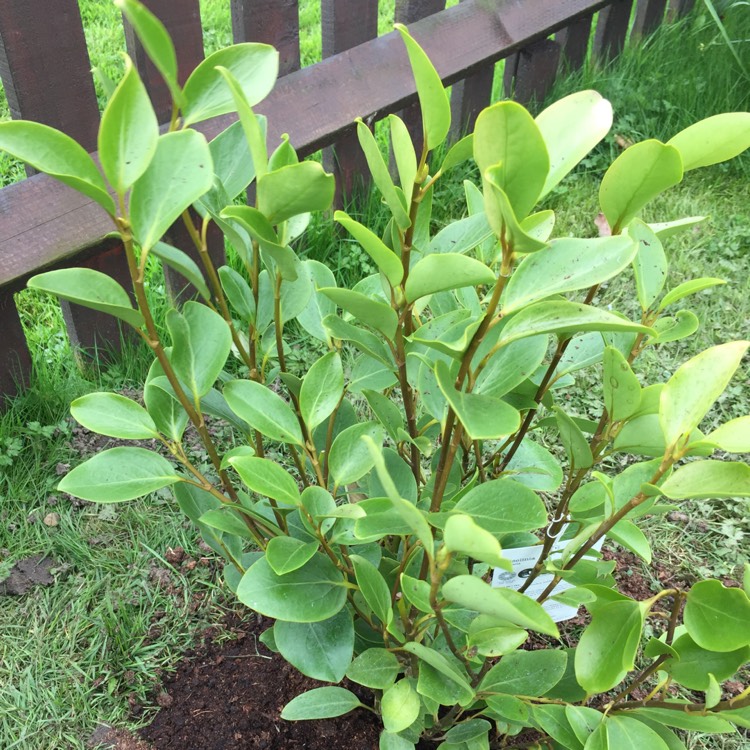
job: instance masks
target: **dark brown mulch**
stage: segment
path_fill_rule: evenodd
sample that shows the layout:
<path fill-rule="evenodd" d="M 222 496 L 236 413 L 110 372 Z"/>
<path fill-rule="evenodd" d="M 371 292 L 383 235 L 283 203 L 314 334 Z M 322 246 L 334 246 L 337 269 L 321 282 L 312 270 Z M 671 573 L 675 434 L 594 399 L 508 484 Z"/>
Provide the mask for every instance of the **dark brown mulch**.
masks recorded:
<path fill-rule="evenodd" d="M 289 722 L 281 720 L 280 713 L 284 705 L 295 696 L 323 684 L 301 675 L 280 657 L 269 652 L 257 639 L 271 622 L 250 617 L 240 626 L 237 640 L 220 643 L 208 642 L 182 662 L 176 673 L 166 680 L 157 701 L 162 707 L 151 724 L 140 731 L 140 735 L 155 750 L 185 750 L 192 748 L 203 750 L 325 750 L 377 749 L 381 724 L 371 712 L 360 709 L 337 719 L 319 721 Z M 362 702 L 371 702 L 372 697 L 358 686 L 343 682 L 343 686 L 358 694 Z"/>

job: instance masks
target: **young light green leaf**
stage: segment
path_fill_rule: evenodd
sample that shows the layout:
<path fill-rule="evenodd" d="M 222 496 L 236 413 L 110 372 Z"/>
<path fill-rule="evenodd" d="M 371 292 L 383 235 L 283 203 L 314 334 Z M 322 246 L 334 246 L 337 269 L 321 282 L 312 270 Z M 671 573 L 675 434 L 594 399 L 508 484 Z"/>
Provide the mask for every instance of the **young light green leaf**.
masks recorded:
<path fill-rule="evenodd" d="M 682 161 L 677 149 L 652 139 L 644 141 L 628 148 L 614 161 L 605 174 L 600 187 L 599 199 L 602 210 L 614 234 L 618 234 L 645 205 L 663 191 L 679 183 L 683 175 Z"/>
<path fill-rule="evenodd" d="M 304 444 L 298 420 L 290 406 L 278 395 L 262 384 L 248 380 L 234 380 L 225 385 L 223 393 L 231 409 L 252 427 L 271 439 L 303 446 Z"/>
<path fill-rule="evenodd" d="M 91 502 L 107 503 L 118 502 L 134 499 L 182 480 L 170 463 L 163 457 L 146 449 L 134 447 L 116 447 L 99 453 L 71 470 L 58 484 L 58 490 Z"/>
<path fill-rule="evenodd" d="M 86 268 L 70 268 L 51 271 L 34 276 L 28 282 L 28 287 L 53 294 L 65 300 L 96 310 L 107 313 L 124 321 L 137 329 L 145 323 L 140 311 L 133 308 L 130 297 L 123 287 L 111 277 L 99 271 Z"/>
<path fill-rule="evenodd" d="M 447 364 L 442 360 L 436 360 L 434 370 L 439 388 L 454 411 L 470 438 L 474 440 L 495 439 L 514 433 L 520 425 L 520 415 L 517 410 L 501 399 L 486 395 L 463 392 L 456 389 Z"/>
<path fill-rule="evenodd" d="M 279 54 L 271 45 L 255 43 L 245 43 L 235 45 L 218 50 L 202 61 L 193 71 L 186 82 L 183 90 L 185 101 L 183 112 L 185 125 L 191 125 L 235 110 L 235 102 L 222 74 L 217 68 L 222 67 L 229 71 L 238 83 L 250 106 L 254 106 L 265 98 L 274 86 L 278 73 Z"/>
<path fill-rule="evenodd" d="M 527 256 L 512 275 L 503 295 L 503 311 L 504 315 L 553 295 L 588 288 L 611 278 L 626 268 L 636 255 L 639 246 L 628 236 L 615 236 L 591 239 L 578 239 L 572 238 L 553 240 L 549 247 Z"/>
<path fill-rule="evenodd" d="M 112 186 L 118 194 L 123 195 L 145 171 L 156 151 L 159 134 L 157 118 L 145 87 L 130 58 L 125 54 L 125 73 L 109 101 L 103 113 L 98 135 L 98 154 L 103 171 Z"/>
<path fill-rule="evenodd" d="M 231 348 L 231 334 L 226 323 L 220 315 L 204 305 L 190 300 L 183 307 L 181 313 L 174 309 L 168 311 L 166 321 L 173 343 L 170 360 L 177 375 L 193 395 L 198 398 L 207 394 L 216 381 L 223 368 Z"/>
<path fill-rule="evenodd" d="M 472 157 L 473 153 L 473 133 L 465 136 L 452 145 L 448 151 L 440 167 L 440 172 L 443 174 L 454 167 Z"/>
<path fill-rule="evenodd" d="M 114 203 L 108 192 L 104 181 L 94 162 L 82 146 L 64 133 L 43 124 L 29 121 L 19 120 L 0 123 L 0 151 L 6 151 L 12 156 L 51 176 L 90 198 L 104 208 L 109 214 L 114 216 L 116 212 Z"/>
<path fill-rule="evenodd" d="M 404 678 L 385 690 L 382 697 L 381 706 L 383 724 L 388 731 L 394 733 L 401 732 L 412 724 L 419 715 L 421 704 L 420 698 L 409 679 Z"/>
<path fill-rule="evenodd" d="M 328 460 L 329 469 L 336 483 L 341 486 L 357 481 L 372 469 L 374 462 L 365 442 L 362 438 L 368 436 L 375 441 L 378 445 L 382 445 L 384 434 L 382 427 L 374 422 L 363 422 L 352 426 L 342 431 L 333 442 Z"/>
<path fill-rule="evenodd" d="M 319 162 L 305 161 L 296 164 L 292 164 L 260 176 L 257 181 L 258 201 L 258 208 L 271 224 L 275 225 L 300 214 L 328 210 L 334 197 L 335 183 L 333 175 L 325 172 Z"/>
<path fill-rule="evenodd" d="M 473 147 L 475 160 L 483 176 L 488 168 L 498 165 L 495 172 L 495 183 L 507 196 L 514 214 L 520 220 L 527 216 L 538 200 L 546 181 L 550 166 L 550 160 L 542 133 L 529 112 L 519 104 L 511 101 L 503 101 L 486 108 L 478 117 L 475 125 Z"/>
<path fill-rule="evenodd" d="M 723 279 L 707 277 L 703 278 L 695 279 L 684 282 L 673 289 L 666 294 L 661 301 L 658 308 L 659 311 L 687 296 L 694 294 L 717 285 L 721 285 L 727 283 Z"/>
<path fill-rule="evenodd" d="M 206 301 L 210 301 L 211 295 L 202 273 L 200 269 L 193 259 L 186 253 L 164 242 L 157 242 L 151 250 L 154 256 L 158 257 L 162 262 L 180 274 L 190 283 L 194 286 L 199 293 Z"/>
<path fill-rule="evenodd" d="M 255 300 L 250 286 L 241 274 L 229 266 L 223 266 L 218 269 L 218 274 L 223 292 L 232 307 L 242 320 L 248 323 L 255 321 Z"/>
<path fill-rule="evenodd" d="M 480 526 L 468 515 L 456 514 L 449 516 L 444 528 L 443 536 L 445 549 L 451 552 L 457 552 L 488 564 L 508 570 L 512 570 L 512 565 L 510 561 L 502 556 L 502 552 L 499 542 L 491 533 Z"/>
<path fill-rule="evenodd" d="M 213 179 L 213 167 L 210 150 L 204 136 L 196 131 L 188 129 L 159 136 L 156 150 L 146 170 L 133 185 L 130 201 L 130 214 L 134 235 L 144 252 L 148 252 L 180 215 L 212 187 Z"/>
<path fill-rule="evenodd" d="M 541 112 L 536 118 L 536 123 L 542 135 L 549 154 L 550 167 L 540 197 L 544 197 L 607 135 L 613 123 L 612 104 L 595 91 L 587 90 L 572 94 L 557 101 Z"/>
<path fill-rule="evenodd" d="M 750 415 L 731 420 L 714 430 L 706 436 L 705 442 L 715 445 L 722 450 L 732 453 L 750 453 Z"/>
<path fill-rule="evenodd" d="M 393 684 L 401 668 L 397 658 L 393 653 L 382 648 L 369 648 L 360 654 L 351 664 L 346 671 L 346 675 L 350 680 L 370 688 L 383 690 Z"/>
<path fill-rule="evenodd" d="M 750 147 L 750 112 L 733 112 L 715 115 L 698 122 L 681 131 L 669 140 L 668 144 L 678 149 L 682 158 L 684 171 L 716 164 L 734 158 Z"/>
<path fill-rule="evenodd" d="M 407 300 L 412 302 L 420 298 L 437 292 L 482 284 L 493 284 L 496 280 L 495 273 L 483 263 L 469 256 L 453 253 L 434 254 L 434 253 L 420 259 L 411 270 L 404 289 Z"/>
<path fill-rule="evenodd" d="M 123 13 L 134 29 L 147 54 L 167 84 L 174 102 L 181 107 L 185 101 L 177 79 L 178 67 L 175 49 L 168 32 L 160 20 L 141 3 L 136 0 L 114 0 L 115 4 Z"/>
<path fill-rule="evenodd" d="M 260 613 L 278 620 L 293 622 L 319 622 L 331 618 L 343 608 L 346 602 L 346 589 L 343 585 L 342 575 L 328 557 L 316 553 L 305 565 L 282 576 L 276 575 L 266 559 L 262 558 L 246 571 L 237 589 L 237 597 L 245 605 Z"/>
<path fill-rule="evenodd" d="M 341 319 L 334 315 L 336 308 L 335 304 L 319 292 L 320 287 L 335 287 L 336 283 L 333 274 L 328 267 L 318 261 L 308 260 L 303 262 L 308 269 L 313 286 L 313 291 L 305 308 L 297 317 L 298 322 L 306 332 L 329 345 L 331 336 L 322 322 L 330 315 L 340 321 Z"/>
<path fill-rule="evenodd" d="M 281 713 L 281 718 L 290 721 L 332 718 L 346 714 L 361 705 L 359 699 L 351 691 L 338 687 L 332 686 L 328 687 L 316 688 L 298 696 L 285 705 Z"/>
<path fill-rule="evenodd" d="M 662 494 L 671 499 L 679 499 L 690 498 L 694 499 L 717 498 L 750 497 L 750 466 L 744 463 L 713 460 L 691 462 L 681 467 L 670 476 L 660 487 Z"/>
<path fill-rule="evenodd" d="M 357 291 L 346 289 L 331 287 L 318 290 L 333 302 L 367 326 L 381 333 L 387 338 L 392 340 L 395 334 L 398 323 L 398 317 L 395 311 L 388 305 Z"/>
<path fill-rule="evenodd" d="M 335 211 L 334 220 L 341 224 L 357 241 L 368 254 L 381 272 L 386 276 L 391 286 L 396 287 L 401 281 L 403 277 L 403 267 L 400 259 L 378 236 L 363 225 L 353 220 L 343 211 Z"/>
<path fill-rule="evenodd" d="M 344 390 L 344 375 L 340 356 L 338 352 L 329 352 L 313 364 L 303 380 L 299 398 L 301 415 L 310 431 L 331 415 L 343 396 Z"/>
<path fill-rule="evenodd" d="M 698 426 L 713 404 L 724 391 L 750 344 L 746 341 L 736 341 L 712 347 L 685 362 L 673 375 L 666 384 L 661 394 L 659 416 L 667 446 L 674 446 L 689 435 Z"/>
<path fill-rule="evenodd" d="M 615 421 L 625 420 L 632 416 L 639 408 L 641 401 L 641 387 L 626 358 L 615 347 L 605 347 L 603 361 L 603 377 L 605 406 L 610 418 Z"/>
<path fill-rule="evenodd" d="M 396 190 L 374 135 L 361 119 L 357 119 L 357 135 L 375 184 L 382 194 L 384 200 L 390 209 L 398 226 L 402 231 L 407 229 L 411 223 L 407 210 Z"/>
<path fill-rule="evenodd" d="M 638 242 L 638 250 L 633 261 L 633 266 L 638 297 L 642 310 L 647 310 L 652 306 L 663 289 L 666 279 L 668 267 L 668 263 L 660 240 L 656 234 L 649 226 L 639 219 L 633 219 L 627 228 L 627 234 Z"/>
<path fill-rule="evenodd" d="M 277 648 L 283 657 L 304 675 L 317 680 L 337 683 L 342 680 L 352 660 L 354 643 L 354 627 L 351 613 L 345 608 L 331 618 L 320 622 L 308 623 L 298 623 L 279 620 L 274 626 L 274 637 Z"/>
<path fill-rule="evenodd" d="M 253 491 L 286 505 L 300 505 L 300 495 L 296 480 L 279 464 L 272 460 L 253 456 L 238 456 L 230 459 L 229 463 L 235 468 L 245 484 Z"/>
<path fill-rule="evenodd" d="M 234 200 L 256 177 L 255 156 L 252 152 L 243 126 L 243 121 L 239 121 L 232 124 L 209 142 L 215 173 L 222 185 L 230 202 Z M 258 138 L 263 146 L 265 142 L 266 119 L 262 117 L 257 117 L 257 126 L 259 131 Z"/>
<path fill-rule="evenodd" d="M 388 116 L 393 154 L 399 176 L 399 181 L 405 196 L 411 197 L 417 174 L 417 158 L 409 131 L 402 119 L 393 113 Z"/>
<path fill-rule="evenodd" d="M 379 620 L 385 625 L 389 625 L 394 616 L 391 604 L 391 592 L 389 587 L 382 575 L 374 565 L 364 558 L 358 555 L 350 555 L 360 592 L 367 604 Z"/>
<path fill-rule="evenodd" d="M 132 440 L 140 440 L 157 438 L 158 434 L 155 423 L 147 411 L 135 401 L 115 393 L 92 393 L 74 400 L 71 404 L 71 415 L 84 427 L 94 432 L 116 438 Z"/>
<path fill-rule="evenodd" d="M 684 614 L 684 623 L 690 636 L 701 647 L 709 651 L 730 652 L 750 644 L 750 600 L 745 592 L 738 588 L 726 588 L 719 580 L 704 580 L 694 584 L 687 597 Z"/>

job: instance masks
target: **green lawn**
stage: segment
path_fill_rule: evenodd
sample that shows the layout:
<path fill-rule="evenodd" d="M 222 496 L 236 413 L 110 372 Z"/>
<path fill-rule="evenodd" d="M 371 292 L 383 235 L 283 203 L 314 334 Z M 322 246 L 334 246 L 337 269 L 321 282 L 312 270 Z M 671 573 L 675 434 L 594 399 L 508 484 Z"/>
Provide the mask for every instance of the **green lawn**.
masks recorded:
<path fill-rule="evenodd" d="M 129 698 L 142 699 L 164 669 L 170 669 L 194 636 L 234 604 L 225 598 L 211 561 L 203 561 L 196 534 L 163 496 L 116 506 L 74 505 L 55 494 L 59 466 L 77 462 L 81 452 L 95 448 L 67 417 L 67 406 L 74 396 L 96 389 L 137 389 L 148 362 L 148 354 L 136 346 L 101 371 L 82 373 L 73 365 L 58 306 L 47 298 L 25 291 L 20 297 L 23 318 L 34 352 L 36 373 L 31 389 L 0 416 L 0 581 L 16 560 L 42 552 L 56 559 L 55 584 L 16 598 L 0 597 L 0 746 L 4 750 L 57 750 L 80 747 L 99 721 L 129 723 Z M 594 236 L 598 184 L 604 167 L 619 150 L 618 139 L 667 138 L 692 121 L 722 111 L 750 109 L 750 86 L 707 14 L 699 9 L 689 20 L 655 35 L 643 48 L 630 51 L 613 65 L 590 70 L 560 82 L 554 96 L 585 87 L 594 87 L 612 101 L 617 116 L 612 134 L 546 202 L 559 214 L 559 233 Z M 720 275 L 729 283 L 700 294 L 692 305 L 703 324 L 696 336 L 645 356 L 641 366 L 650 381 L 663 379 L 688 357 L 711 344 L 746 336 L 750 319 L 750 216 L 748 212 L 750 159 L 746 156 L 732 164 L 690 173 L 683 184 L 653 205 L 660 219 L 704 213 L 711 218 L 697 229 L 671 239 L 666 248 L 671 262 L 670 286 L 699 275 Z M 747 507 L 728 501 L 697 501 L 684 504 L 687 521 L 659 519 L 646 524 L 657 555 L 688 581 L 705 574 L 737 577 L 750 534 Z M 124 45 L 116 12 L 103 0 L 81 0 L 92 62 L 115 77 Z M 329 225 L 318 219 L 305 238 L 304 255 L 324 260 L 350 278 L 369 272 L 366 260 L 344 239 L 331 240 Z M 207 51 L 230 41 L 228 0 L 202 0 Z M 442 187 L 436 199 L 435 229 L 463 212 L 461 179 L 471 175 L 469 169 Z M 301 2 L 303 59 L 307 64 L 320 57 L 319 3 Z M 734 381 L 714 412 L 718 419 L 750 413 L 747 369 Z M 733 40 L 750 38 L 750 10 L 738 5 L 725 19 Z M 688 737 L 686 747 L 741 750 L 744 740 L 734 734 L 711 739 Z M 605 289 L 604 303 L 625 311 L 633 290 L 626 279 Z M 376 224 L 383 215 L 377 196 L 356 207 Z M 156 272 L 150 276 L 150 298 L 163 309 L 164 282 Z M 178 545 L 195 564 L 170 566 L 165 559 Z M 6 182 L 18 176 L 0 157 L 0 174 Z M 381 15 L 381 32 L 389 30 L 393 2 Z M 750 64 L 749 43 L 737 43 L 736 48 Z M 307 347 L 302 339 L 296 355 L 304 360 Z M 591 389 L 597 388 L 597 373 L 591 374 Z"/>

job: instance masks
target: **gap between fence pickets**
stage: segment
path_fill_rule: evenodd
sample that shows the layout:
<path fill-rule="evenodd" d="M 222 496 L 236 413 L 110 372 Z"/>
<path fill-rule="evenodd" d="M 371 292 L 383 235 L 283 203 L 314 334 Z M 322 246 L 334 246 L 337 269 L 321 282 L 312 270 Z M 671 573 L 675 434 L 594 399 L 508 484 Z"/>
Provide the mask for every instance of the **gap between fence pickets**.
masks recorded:
<path fill-rule="evenodd" d="M 269 117 L 269 137 L 273 143 L 283 131 L 288 133 L 303 156 L 335 141 L 337 137 L 351 127 L 354 116 L 383 115 L 400 108 L 417 97 L 405 52 L 397 35 L 391 33 L 280 79 L 275 89 L 257 110 Z M 412 25 L 412 33 L 431 57 L 448 85 L 515 51 L 585 15 L 607 5 L 607 0 L 559 0 L 550 11 L 548 0 L 535 0 L 507 5 L 501 18 L 497 7 L 482 0 L 469 0 Z M 41 174 L 0 191 L 0 286 L 25 277 L 39 269 L 60 262 L 100 239 L 113 227 L 101 209 L 77 193 Z M 234 121 L 234 116 L 225 116 L 203 124 L 201 129 L 210 139 Z M 331 97 L 321 102 L 320 91 L 324 91 Z"/>

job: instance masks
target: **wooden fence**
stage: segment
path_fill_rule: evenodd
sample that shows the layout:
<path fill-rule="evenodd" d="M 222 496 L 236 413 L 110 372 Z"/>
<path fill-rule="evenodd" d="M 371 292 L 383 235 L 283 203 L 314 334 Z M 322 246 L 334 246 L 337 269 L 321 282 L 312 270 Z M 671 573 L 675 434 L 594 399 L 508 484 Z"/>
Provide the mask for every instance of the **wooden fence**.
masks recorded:
<path fill-rule="evenodd" d="M 521 101 L 543 98 L 563 61 L 574 68 L 582 65 L 590 48 L 600 60 L 619 53 L 628 38 L 638 39 L 669 17 L 687 14 L 696 0 L 465 0 L 446 10 L 444 0 L 396 0 L 396 20 L 409 24 L 410 31 L 430 55 L 445 84 L 453 84 L 452 103 L 457 132 L 471 127 L 478 112 L 489 103 L 496 61 L 505 59 L 505 91 Z M 265 41 L 280 49 L 281 77 L 271 95 L 257 109 L 268 117 L 269 143 L 276 143 L 284 131 L 303 157 L 323 147 L 326 165 L 335 171 L 338 183 L 347 191 L 364 169 L 352 125 L 355 116 L 373 121 L 401 109 L 413 130 L 418 120 L 415 89 L 402 43 L 395 33 L 377 38 L 378 0 L 321 0 L 323 61 L 300 70 L 298 0 L 225 0 L 231 4 L 234 41 Z M 0 191 L 0 402 L 29 380 L 32 360 L 13 298 L 29 277 L 41 269 L 77 265 L 98 269 L 129 285 L 123 249 L 117 239 L 105 236 L 113 229 L 108 216 L 92 201 L 44 175 L 33 175 Z M 0 5 L 0 73 L 13 117 L 34 120 L 62 129 L 94 152 L 99 114 L 77 0 L 36 0 L 1 0 Z M 146 0 L 145 4 L 162 20 L 175 41 L 182 81 L 204 56 L 199 0 Z M 64 317 L 72 345 L 83 350 L 113 347 L 122 334 L 114 318 L 63 302 Z M 161 120 L 167 122 L 170 109 L 167 88 L 126 23 L 127 50 L 140 71 Z M 227 126 L 234 118 L 227 115 L 200 125 L 209 140 Z M 168 241 L 184 249 L 190 247 L 181 224 L 170 230 Z M 219 236 L 211 250 L 219 260 L 224 249 Z M 174 276 L 167 281 L 172 290 L 182 287 Z"/>

